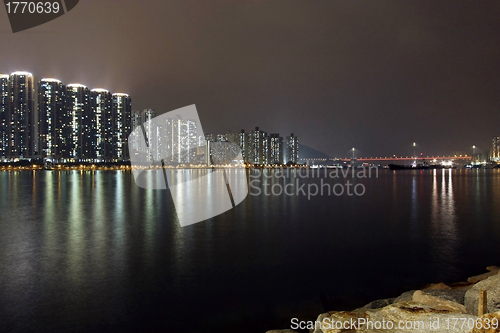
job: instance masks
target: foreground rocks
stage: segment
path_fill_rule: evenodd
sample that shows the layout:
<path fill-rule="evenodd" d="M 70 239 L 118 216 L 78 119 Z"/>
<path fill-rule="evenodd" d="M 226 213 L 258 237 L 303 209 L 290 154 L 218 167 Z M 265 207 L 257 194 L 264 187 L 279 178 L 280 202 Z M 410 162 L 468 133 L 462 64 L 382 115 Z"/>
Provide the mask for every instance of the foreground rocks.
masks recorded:
<path fill-rule="evenodd" d="M 429 332 L 442 333 L 500 333 L 500 269 L 495 266 L 490 266 L 487 273 L 469 278 L 468 281 L 476 281 L 472 283 L 460 283 L 453 287 L 448 286 L 442 283 L 428 286 L 422 290 L 415 290 L 404 293 L 398 297 L 373 301 L 361 308 L 351 311 L 333 311 L 319 315 L 315 322 L 311 320 L 308 327 L 310 333 L 370 332 L 400 332 L 425 333 Z M 487 290 L 487 303 L 484 316 L 477 317 L 480 290 Z M 266 333 L 291 333 L 296 331 L 288 330 L 269 331 Z M 493 326 L 494 320 L 497 320 L 498 325 Z"/>
<path fill-rule="evenodd" d="M 487 290 L 487 308 L 486 313 L 491 313 L 500 311 L 500 274 L 497 274 L 479 282 L 474 285 L 465 295 L 465 307 L 467 308 L 467 312 L 475 314 L 478 310 L 478 302 L 479 294 L 480 290 Z"/>
<path fill-rule="evenodd" d="M 332 312 L 320 315 L 317 320 L 324 323 L 323 327 L 318 327 L 312 332 L 317 333 L 360 332 L 405 332 L 426 333 L 431 331 L 436 332 L 460 332 L 467 333 L 471 330 L 466 326 L 462 328 L 453 327 L 453 323 L 456 319 L 462 321 L 466 321 L 470 319 L 475 321 L 477 317 L 472 315 L 461 313 L 454 313 L 453 310 L 457 305 L 448 305 L 440 303 L 437 306 L 418 303 L 412 301 L 392 304 L 383 308 L 374 310 L 357 310 L 350 312 Z M 343 327 L 340 327 L 340 323 L 344 323 Z M 446 323 L 450 323 L 449 327 Z"/>

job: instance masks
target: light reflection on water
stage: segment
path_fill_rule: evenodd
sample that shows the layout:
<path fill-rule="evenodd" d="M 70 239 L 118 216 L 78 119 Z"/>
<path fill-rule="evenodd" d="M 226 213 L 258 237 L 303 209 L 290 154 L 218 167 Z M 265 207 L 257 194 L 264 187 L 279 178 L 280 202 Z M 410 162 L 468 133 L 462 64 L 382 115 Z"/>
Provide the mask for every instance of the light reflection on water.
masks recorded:
<path fill-rule="evenodd" d="M 435 235 L 433 247 L 433 251 L 438 255 L 446 257 L 450 261 L 457 260 L 456 253 L 456 247 L 459 240 L 456 225 L 456 215 L 453 189 L 452 170 L 433 170 L 433 174 L 432 209 L 432 217 L 433 231 Z M 438 178 L 442 178 L 439 185 Z"/>
<path fill-rule="evenodd" d="M 212 325 L 221 332 L 245 326 L 252 331 L 283 327 L 284 319 L 292 312 L 314 314 L 322 312 L 319 294 L 327 294 L 336 307 L 358 306 L 374 299 L 395 296 L 399 292 L 433 282 L 458 280 L 480 272 L 488 265 L 499 264 L 500 208 L 496 200 L 500 194 L 500 173 L 496 170 L 434 170 L 430 171 L 380 171 L 379 179 L 358 179 L 366 188 L 366 195 L 359 197 L 318 196 L 309 199 L 299 196 L 250 196 L 236 208 L 205 222 L 183 228 L 179 227 L 169 190 L 146 190 L 136 187 L 130 173 L 122 171 L 66 172 L 0 172 L 0 316 L 8 332 L 55 331 L 95 332 L 134 331 L 138 324 L 145 331 L 156 331 L 175 328 L 187 332 Z M 319 183 L 319 178 L 302 179 L 296 172 L 285 178 L 260 178 L 264 184 Z M 193 308 L 205 309 L 193 318 Z M 331 184 L 344 181 L 329 178 Z"/>

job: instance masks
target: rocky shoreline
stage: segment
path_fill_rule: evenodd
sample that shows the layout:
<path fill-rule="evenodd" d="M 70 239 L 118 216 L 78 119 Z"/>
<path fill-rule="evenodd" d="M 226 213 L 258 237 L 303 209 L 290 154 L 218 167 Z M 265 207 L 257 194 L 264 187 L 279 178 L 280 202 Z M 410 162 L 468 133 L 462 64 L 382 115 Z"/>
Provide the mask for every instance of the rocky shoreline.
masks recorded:
<path fill-rule="evenodd" d="M 425 333 L 429 332 L 442 333 L 491 333 L 500 332 L 500 267 L 494 266 L 489 266 L 486 273 L 471 277 L 465 282 L 460 282 L 448 285 L 441 283 L 429 285 L 420 290 L 413 290 L 406 292 L 395 298 L 376 300 L 360 308 L 350 311 L 333 311 L 321 314 L 313 321 L 297 323 L 295 329 L 301 328 L 301 332 L 318 333 L 363 332 L 367 333 L 376 332 L 402 332 Z M 296 333 L 300 330 L 283 329 L 269 331 L 265 333 Z"/>

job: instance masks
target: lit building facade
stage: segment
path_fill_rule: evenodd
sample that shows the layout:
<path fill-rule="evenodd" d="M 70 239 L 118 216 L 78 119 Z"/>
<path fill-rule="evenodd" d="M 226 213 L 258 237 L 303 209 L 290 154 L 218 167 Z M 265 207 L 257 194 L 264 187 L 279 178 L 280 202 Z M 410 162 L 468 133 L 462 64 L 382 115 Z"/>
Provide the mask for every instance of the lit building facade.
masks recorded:
<path fill-rule="evenodd" d="M 162 127 L 161 143 L 162 155 L 167 157 L 168 164 L 193 164 L 203 162 L 203 161 L 196 160 L 199 152 L 199 138 L 197 132 L 197 126 L 195 121 L 177 118 L 167 118 Z"/>
<path fill-rule="evenodd" d="M 285 143 L 287 152 L 290 157 L 291 162 L 297 164 L 298 160 L 298 138 L 292 134 L 286 141 L 277 133 L 271 133 L 270 135 L 256 127 L 255 130 L 247 134 L 243 129 L 240 133 L 227 132 L 225 135 L 220 135 L 204 134 L 208 144 L 215 142 L 219 150 L 214 148 L 209 151 L 212 156 L 219 151 L 224 151 L 222 155 L 215 158 L 215 160 L 223 161 L 223 155 L 227 157 L 226 159 L 231 160 L 230 156 L 237 156 L 241 152 L 243 160 L 240 162 L 256 165 L 281 165 L 285 163 Z M 233 145 L 228 145 L 228 149 L 224 149 L 219 143 L 224 143 L 227 142 Z M 238 146 L 240 151 L 233 149 Z"/>
<path fill-rule="evenodd" d="M 134 129 L 141 126 L 142 125 L 141 120 L 141 112 L 137 110 L 135 110 L 131 112 L 131 121 L 130 119 L 131 127 L 131 134 L 129 137 L 131 150 L 134 151 L 139 151 L 140 145 L 140 141 L 142 136 L 142 132 L 134 131 Z"/>
<path fill-rule="evenodd" d="M 228 134 L 218 134 L 216 138 L 216 141 L 219 142 L 229 142 L 227 135 Z"/>
<path fill-rule="evenodd" d="M 249 133 L 248 142 L 248 163 L 256 165 L 261 165 L 265 163 L 265 155 L 267 151 L 264 146 L 265 142 L 266 132 L 259 130 L 259 127 L 256 127 L 255 130 Z"/>
<path fill-rule="evenodd" d="M 112 94 L 103 89 L 95 89 L 91 91 L 85 86 L 80 84 L 70 84 L 66 86 L 59 80 L 48 78 L 41 79 L 36 88 L 33 75 L 27 72 L 15 72 L 10 75 L 0 74 L 0 161 L 29 160 L 33 158 L 40 158 L 57 162 L 94 162 L 123 161 L 129 159 L 127 141 L 132 127 L 131 108 L 131 97 L 126 94 Z M 136 117 L 136 122 L 141 117 Z"/>
<path fill-rule="evenodd" d="M 34 95 L 35 91 L 34 82 L 34 78 L 32 74 L 27 72 L 14 72 L 9 76 L 8 93 L 8 102 L 6 119 L 7 127 L 7 142 L 6 157 L 12 159 L 31 159 L 34 155 L 35 139 L 35 112 Z"/>
<path fill-rule="evenodd" d="M 102 89 L 93 89 L 90 93 L 91 126 L 90 128 L 91 146 L 90 158 L 96 162 L 111 161 L 113 153 L 112 142 L 113 123 L 112 114 L 112 95 L 108 90 Z"/>
<path fill-rule="evenodd" d="M 283 158 L 283 138 L 278 135 L 280 134 L 276 133 L 272 133 L 269 137 L 269 164 L 283 164 L 284 159 Z"/>
<path fill-rule="evenodd" d="M 492 148 L 491 159 L 494 161 L 500 161 L 500 137 L 498 136 L 496 137 L 494 137 L 492 141 Z"/>
<path fill-rule="evenodd" d="M 146 137 L 147 143 L 143 140 L 139 141 L 139 151 L 146 151 L 149 158 L 157 161 L 161 159 L 161 154 L 160 133 L 161 129 L 154 125 L 152 121 L 156 116 L 155 110 L 151 109 L 146 109 L 141 112 L 141 124 L 145 133 Z M 154 157 L 153 154 L 157 154 Z"/>
<path fill-rule="evenodd" d="M 206 133 L 204 134 L 206 141 L 212 142 L 215 142 L 215 137 L 214 135 L 209 133 Z"/>
<path fill-rule="evenodd" d="M 90 91 L 86 86 L 79 84 L 70 84 L 66 86 L 65 101 L 65 110 L 66 108 L 63 130 L 63 135 L 64 141 L 63 143 L 64 149 L 62 153 L 62 158 L 64 162 L 70 162 L 89 161 L 92 159 L 93 143 L 91 139 L 92 123 L 92 116 L 90 108 Z"/>
<path fill-rule="evenodd" d="M 298 139 L 292 132 L 291 135 L 287 137 L 286 138 L 286 163 L 291 163 L 296 164 L 298 163 L 299 145 Z"/>
<path fill-rule="evenodd" d="M 5 160 L 7 152 L 8 133 L 7 128 L 7 110 L 9 103 L 8 95 L 9 79 L 9 75 L 4 74 L 0 74 L 0 161 Z"/>
<path fill-rule="evenodd" d="M 132 106 L 130 97 L 128 94 L 116 93 L 112 95 L 112 131 L 111 135 L 112 141 L 112 157 L 114 161 L 128 160 L 129 156 L 127 144 L 128 137 L 131 131 L 131 110 Z"/>
<path fill-rule="evenodd" d="M 38 146 L 38 153 L 41 158 L 53 160 L 58 160 L 62 158 L 62 153 L 64 149 L 64 136 L 63 131 L 65 119 L 65 87 L 60 80 L 52 79 L 42 79 L 38 84 L 38 135 L 39 139 Z"/>
<path fill-rule="evenodd" d="M 238 144 L 241 150 L 242 155 L 244 163 L 248 163 L 248 147 L 247 143 L 248 139 L 246 134 L 244 130 L 242 129 L 240 133 L 238 133 Z"/>

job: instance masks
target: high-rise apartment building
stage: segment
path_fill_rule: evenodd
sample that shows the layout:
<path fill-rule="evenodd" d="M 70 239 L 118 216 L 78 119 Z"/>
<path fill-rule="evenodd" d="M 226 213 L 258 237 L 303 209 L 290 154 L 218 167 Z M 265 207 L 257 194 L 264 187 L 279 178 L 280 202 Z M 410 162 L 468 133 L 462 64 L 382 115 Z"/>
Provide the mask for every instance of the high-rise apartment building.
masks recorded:
<path fill-rule="evenodd" d="M 298 154 L 299 146 L 298 139 L 292 132 L 291 135 L 287 137 L 286 138 L 286 163 L 290 163 L 297 164 L 298 162 Z"/>
<path fill-rule="evenodd" d="M 7 110 L 9 103 L 8 93 L 9 81 L 9 75 L 4 74 L 0 74 L 0 161 L 5 160 L 7 152 L 8 135 L 7 126 Z"/>
<path fill-rule="evenodd" d="M 280 134 L 276 133 L 272 133 L 269 137 L 269 164 L 283 164 L 283 138 L 278 135 Z"/>
<path fill-rule="evenodd" d="M 97 162 L 110 161 L 113 155 L 112 142 L 113 125 L 112 108 L 112 95 L 108 90 L 102 89 L 92 89 L 90 93 L 91 128 L 90 132 L 91 142 L 91 158 Z"/>
<path fill-rule="evenodd" d="M 492 141 L 492 150 L 491 157 L 493 161 L 500 161 L 500 137 L 498 136 L 496 137 L 494 137 Z"/>
<path fill-rule="evenodd" d="M 167 118 L 161 129 L 161 147 L 163 156 L 166 156 L 169 164 L 190 164 L 199 163 L 200 161 L 196 160 L 199 150 L 199 138 L 197 132 L 197 126 L 195 121 L 186 119 L 176 118 Z"/>
<path fill-rule="evenodd" d="M 240 133 L 228 132 L 224 135 L 205 134 L 207 144 L 217 148 L 211 149 L 210 153 L 212 160 L 225 161 L 221 156 L 227 156 L 226 160 L 232 160 L 230 156 L 237 156 L 241 152 L 243 159 L 241 162 L 257 165 L 280 165 L 286 162 L 290 162 L 296 164 L 298 163 L 298 138 L 292 134 L 291 136 L 286 138 L 286 142 L 278 133 L 272 133 L 269 135 L 257 127 L 247 135 L 243 129 Z M 285 144 L 288 157 L 285 160 Z M 228 143 L 226 150 L 222 143 Z M 215 153 L 221 155 L 214 158 Z M 239 146 L 239 150 L 233 148 Z"/>
<path fill-rule="evenodd" d="M 128 160 L 129 156 L 127 144 L 128 137 L 131 131 L 131 99 L 128 94 L 116 93 L 112 95 L 112 131 L 111 135 L 112 139 L 112 157 L 114 161 Z"/>
<path fill-rule="evenodd" d="M 255 130 L 249 133 L 248 142 L 248 163 L 256 165 L 261 165 L 265 163 L 265 153 L 268 151 L 264 148 L 266 133 L 258 129 L 260 128 L 256 126 Z"/>
<path fill-rule="evenodd" d="M 241 150 L 242 155 L 244 163 L 248 163 L 248 145 L 247 143 L 248 139 L 246 134 L 244 130 L 242 129 L 240 133 L 238 133 L 238 140 L 237 142 Z"/>
<path fill-rule="evenodd" d="M 53 160 L 58 160 L 62 158 L 65 140 L 63 132 L 65 121 L 65 86 L 60 80 L 44 78 L 38 84 L 38 135 L 39 139 L 38 146 L 39 150 L 38 153 L 41 158 Z"/>
<path fill-rule="evenodd" d="M 39 158 L 60 162 L 94 162 L 121 161 L 129 159 L 127 141 L 132 127 L 131 100 L 130 95 L 117 93 L 112 95 L 107 90 L 99 89 L 89 90 L 86 86 L 79 84 L 70 84 L 66 86 L 59 80 L 50 78 L 41 79 L 38 83 L 36 96 L 33 74 L 26 72 L 15 72 L 10 75 L 0 74 L 0 161 Z M 141 116 L 135 116 L 133 122 L 138 122 Z"/>
<path fill-rule="evenodd" d="M 151 109 L 146 109 L 141 112 L 141 124 L 145 133 L 146 138 L 146 142 L 140 140 L 140 145 L 139 150 L 143 152 L 146 151 L 150 159 L 153 159 L 157 161 L 161 159 L 160 142 L 160 128 L 154 125 L 152 121 L 156 116 L 155 110 Z M 143 145 L 146 144 L 146 147 Z"/>
<path fill-rule="evenodd" d="M 137 110 L 135 110 L 131 112 L 131 134 L 128 139 L 128 140 L 132 140 L 130 142 L 130 146 L 131 150 L 129 154 L 135 153 L 139 151 L 140 144 L 142 135 L 142 131 L 138 132 L 139 131 L 134 131 L 135 128 L 142 126 L 141 119 L 141 111 Z"/>
<path fill-rule="evenodd" d="M 32 74 L 27 72 L 14 72 L 9 76 L 8 93 L 8 101 L 6 121 L 7 125 L 7 145 L 6 154 L 8 158 L 15 159 L 31 159 L 35 154 L 34 150 L 35 144 L 35 125 L 34 82 L 34 78 Z"/>
<path fill-rule="evenodd" d="M 67 162 L 90 161 L 93 157 L 93 141 L 91 140 L 92 124 L 93 117 L 90 108 L 90 91 L 86 86 L 79 84 L 70 84 L 66 86 L 65 101 L 65 111 L 63 131 L 63 144 L 64 148 L 62 154 L 63 161 Z"/>

